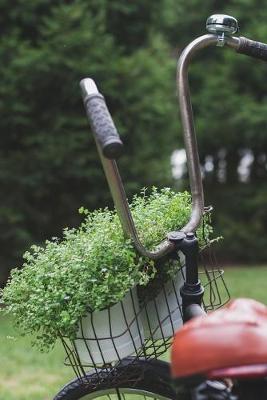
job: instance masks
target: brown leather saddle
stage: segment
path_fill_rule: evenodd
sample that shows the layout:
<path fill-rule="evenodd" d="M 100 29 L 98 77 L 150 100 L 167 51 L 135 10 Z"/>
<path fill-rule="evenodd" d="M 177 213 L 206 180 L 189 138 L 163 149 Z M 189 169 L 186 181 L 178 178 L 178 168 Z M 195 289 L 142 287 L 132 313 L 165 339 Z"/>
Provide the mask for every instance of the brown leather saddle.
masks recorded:
<path fill-rule="evenodd" d="M 258 376 L 267 376 L 267 307 L 259 302 L 249 299 L 238 299 L 232 301 L 224 308 L 213 312 L 206 316 L 198 317 L 186 323 L 175 335 L 172 350 L 172 375 L 176 378 L 185 378 L 196 375 L 203 376 L 210 378 Z"/>

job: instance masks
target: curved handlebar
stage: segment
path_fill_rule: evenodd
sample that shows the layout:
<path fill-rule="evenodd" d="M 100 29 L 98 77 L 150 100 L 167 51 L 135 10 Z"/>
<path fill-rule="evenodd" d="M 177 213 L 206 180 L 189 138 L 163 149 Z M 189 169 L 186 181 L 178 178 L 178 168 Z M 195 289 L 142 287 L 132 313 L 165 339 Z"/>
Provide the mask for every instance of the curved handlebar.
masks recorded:
<path fill-rule="evenodd" d="M 170 241 L 166 240 L 161 243 L 156 250 L 152 252 L 146 249 L 142 244 L 139 239 L 129 207 L 126 195 L 120 174 L 115 160 L 106 158 L 103 153 L 100 141 L 96 139 L 96 143 L 99 155 L 108 183 L 116 209 L 122 225 L 125 236 L 132 240 L 137 251 L 142 255 L 151 259 L 155 260 L 160 258 L 174 250 L 174 244 Z M 85 104 L 88 97 L 96 96 L 100 94 L 93 80 L 89 78 L 81 80 L 80 85 L 82 90 L 82 94 Z M 88 119 L 92 116 L 88 113 Z M 101 114 L 100 112 L 99 118 L 101 118 Z"/>
<path fill-rule="evenodd" d="M 202 180 L 199 159 L 197 141 L 195 132 L 192 107 L 190 99 L 190 93 L 188 81 L 188 69 L 190 61 L 197 51 L 208 46 L 217 44 L 218 40 L 217 35 L 212 34 L 208 34 L 200 37 L 191 42 L 183 51 L 179 59 L 177 67 L 177 87 L 183 133 L 186 152 L 190 187 L 192 198 L 192 211 L 190 220 L 183 229 L 184 232 L 195 231 L 199 225 L 204 211 L 204 200 Z M 231 47 L 238 48 L 239 44 L 239 38 L 229 37 L 227 42 L 225 43 Z"/>
<path fill-rule="evenodd" d="M 186 150 L 190 187 L 192 198 L 192 210 L 191 217 L 188 223 L 183 229 L 185 231 L 195 231 L 201 221 L 204 210 L 204 202 L 203 189 L 196 136 L 195 133 L 192 107 L 190 99 L 190 93 L 188 81 L 188 67 L 192 58 L 197 51 L 205 47 L 212 45 L 221 45 L 219 36 L 211 33 L 200 37 L 191 42 L 183 51 L 179 59 L 177 69 L 177 88 L 180 108 L 180 112 L 183 129 L 184 141 Z M 267 45 L 263 43 L 258 42 L 242 37 L 236 37 L 226 36 L 223 39 L 225 45 L 236 50 L 236 52 L 251 56 L 262 60 L 267 61 Z"/>
<path fill-rule="evenodd" d="M 182 53 L 179 59 L 177 67 L 177 89 L 180 108 L 180 112 L 186 152 L 189 177 L 192 200 L 192 211 L 190 220 L 184 229 L 194 231 L 200 223 L 203 214 L 204 206 L 204 199 L 202 181 L 199 159 L 198 150 L 193 118 L 193 113 L 190 98 L 190 93 L 188 81 L 188 67 L 191 59 L 195 52 L 202 48 L 216 43 L 217 39 L 215 35 L 205 35 L 196 39 L 187 46 Z"/>
<path fill-rule="evenodd" d="M 195 231 L 200 224 L 204 211 L 204 198 L 197 143 L 194 126 L 192 106 L 190 99 L 190 93 L 188 81 L 188 71 L 189 63 L 197 51 L 211 45 L 228 46 L 240 53 L 267 60 L 267 45 L 244 38 L 232 37 L 229 35 L 220 34 L 209 34 L 201 36 L 190 43 L 184 50 L 179 59 L 177 69 L 177 86 L 185 147 L 186 151 L 190 186 L 192 197 L 192 210 L 189 222 L 182 228 L 181 232 L 173 232 L 153 251 L 147 250 L 142 244 L 139 239 L 129 207 L 123 184 L 118 169 L 117 165 L 114 159 L 106 159 L 103 147 L 102 136 L 95 127 L 94 120 L 96 114 L 89 111 L 88 99 L 93 98 L 99 98 L 100 95 L 93 80 L 88 78 L 81 81 L 82 93 L 88 117 L 90 120 L 95 136 L 99 154 L 109 186 L 125 235 L 132 240 L 137 251 L 142 255 L 154 260 L 159 259 L 175 250 L 175 241 L 185 237 L 187 233 Z M 101 122 L 101 118 L 109 122 L 109 126 L 114 125 L 105 104 L 105 110 L 98 109 L 100 113 L 97 117 Z M 115 127 L 112 126 L 110 137 L 120 140 Z"/>

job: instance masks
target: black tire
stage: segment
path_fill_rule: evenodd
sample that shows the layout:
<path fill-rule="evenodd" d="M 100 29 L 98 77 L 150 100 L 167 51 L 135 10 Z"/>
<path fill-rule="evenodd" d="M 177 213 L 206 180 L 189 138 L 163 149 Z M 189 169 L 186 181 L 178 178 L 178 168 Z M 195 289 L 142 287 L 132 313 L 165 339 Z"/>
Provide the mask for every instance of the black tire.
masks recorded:
<path fill-rule="evenodd" d="M 173 389 L 170 377 L 169 364 L 163 361 L 157 360 L 139 360 L 134 362 L 129 358 L 124 360 L 116 369 L 119 373 L 120 377 L 125 372 L 124 379 L 120 381 L 110 380 L 107 372 L 100 372 L 101 383 L 96 385 L 92 384 L 88 384 L 89 379 L 91 382 L 96 376 L 96 372 L 92 373 L 81 379 L 77 379 L 67 384 L 54 398 L 54 400 L 89 400 L 107 395 L 108 400 L 111 400 L 113 395 L 120 400 L 126 400 L 126 394 L 130 394 L 132 400 L 134 400 L 134 394 L 138 395 L 138 400 L 140 400 L 140 394 L 145 398 L 149 398 L 164 400 L 186 400 L 187 396 L 181 394 L 179 390 L 179 396 L 177 396 L 177 392 Z M 125 379 L 125 376 L 129 376 L 129 380 Z M 137 379 L 132 379 L 134 375 Z M 131 374 L 132 371 L 135 375 Z"/>

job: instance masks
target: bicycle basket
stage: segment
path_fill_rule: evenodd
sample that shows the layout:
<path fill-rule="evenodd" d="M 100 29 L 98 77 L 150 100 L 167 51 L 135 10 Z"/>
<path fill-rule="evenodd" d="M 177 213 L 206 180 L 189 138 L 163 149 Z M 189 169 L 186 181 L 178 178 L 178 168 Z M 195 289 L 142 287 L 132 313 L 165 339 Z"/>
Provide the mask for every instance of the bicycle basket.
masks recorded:
<path fill-rule="evenodd" d="M 65 363 L 71 366 L 78 378 L 85 380 L 87 369 L 93 369 L 96 373 L 92 375 L 94 382 L 89 383 L 97 386 L 101 381 L 104 372 L 105 379 L 120 382 L 124 379 L 129 380 L 129 374 L 133 373 L 135 361 L 141 359 L 152 359 L 159 358 L 167 351 L 171 344 L 172 337 L 182 324 L 182 305 L 180 291 L 185 279 L 185 269 L 180 260 L 168 260 L 165 264 L 166 270 L 172 270 L 172 277 L 160 276 L 145 288 L 134 288 L 130 290 L 122 301 L 104 310 L 95 312 L 89 312 L 86 317 L 80 319 L 76 338 L 72 340 L 62 336 L 62 342 L 67 355 Z M 226 303 L 230 297 L 223 275 L 223 270 L 218 267 L 213 251 L 210 245 L 201 255 L 201 264 L 200 278 L 205 290 L 203 305 L 206 311 L 214 310 Z M 132 366 L 127 377 L 123 368 L 123 376 L 118 373 L 122 360 L 131 354 Z"/>

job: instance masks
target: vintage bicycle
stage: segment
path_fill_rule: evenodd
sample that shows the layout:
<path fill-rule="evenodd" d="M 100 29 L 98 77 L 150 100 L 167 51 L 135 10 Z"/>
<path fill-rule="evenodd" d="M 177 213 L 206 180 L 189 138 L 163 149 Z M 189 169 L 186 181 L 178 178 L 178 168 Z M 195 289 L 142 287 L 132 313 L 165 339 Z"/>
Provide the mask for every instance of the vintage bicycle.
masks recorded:
<path fill-rule="evenodd" d="M 208 18 L 206 25 L 208 33 L 192 41 L 184 50 L 179 58 L 177 70 L 177 87 L 187 160 L 190 185 L 192 196 L 192 213 L 189 221 L 181 230 L 169 233 L 164 241 L 153 251 L 148 251 L 140 242 L 128 204 L 122 181 L 115 160 L 122 154 L 123 146 L 103 98 L 92 79 L 85 79 L 80 82 L 85 108 L 95 137 L 98 150 L 111 192 L 125 235 L 132 240 L 138 253 L 163 264 L 175 261 L 181 263 L 180 274 L 183 284 L 179 286 L 174 279 L 162 288 L 161 293 L 143 304 L 130 321 L 127 317 L 127 310 L 121 305 L 125 318 L 125 330 L 133 337 L 133 325 L 136 334 L 140 336 L 139 345 L 133 344 L 131 356 L 121 357 L 116 347 L 120 337 L 114 333 L 115 329 L 108 310 L 106 317 L 110 319 L 109 336 L 99 337 L 95 331 L 93 337 L 87 337 L 81 325 L 78 340 L 83 342 L 83 352 L 77 346 L 77 341 L 71 344 L 66 338 L 62 338 L 67 355 L 67 361 L 74 369 L 78 378 L 69 383 L 55 396 L 54 400 L 86 400 L 105 397 L 110 400 L 114 397 L 123 400 L 142 397 L 155 399 L 200 400 L 212 399 L 246 400 L 267 398 L 267 310 L 265 306 L 251 300 L 238 300 L 231 303 L 224 308 L 206 315 L 207 311 L 218 307 L 228 300 L 228 293 L 220 270 L 204 269 L 205 285 L 200 278 L 198 263 L 199 256 L 198 241 L 195 233 L 207 210 L 204 206 L 204 200 L 197 144 L 187 75 L 190 61 L 199 50 L 210 46 L 229 47 L 237 52 L 267 61 L 267 45 L 242 37 L 233 36 L 238 30 L 238 21 L 230 16 L 217 14 Z M 172 337 L 178 327 L 172 350 L 172 365 L 159 359 L 165 353 L 172 343 Z M 111 344 L 116 355 L 115 359 L 106 360 L 103 350 L 103 343 Z M 100 360 L 95 361 L 92 351 L 99 348 Z M 178 312 L 186 324 L 181 328 L 177 316 Z M 205 301 L 204 286 L 209 299 Z M 83 354 L 85 350 L 89 354 L 86 360 Z M 221 287 L 226 292 L 223 300 Z M 159 312 L 164 307 L 163 317 Z M 173 308 L 173 298 L 177 305 Z M 219 288 L 220 279 L 222 284 Z"/>

